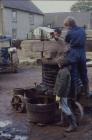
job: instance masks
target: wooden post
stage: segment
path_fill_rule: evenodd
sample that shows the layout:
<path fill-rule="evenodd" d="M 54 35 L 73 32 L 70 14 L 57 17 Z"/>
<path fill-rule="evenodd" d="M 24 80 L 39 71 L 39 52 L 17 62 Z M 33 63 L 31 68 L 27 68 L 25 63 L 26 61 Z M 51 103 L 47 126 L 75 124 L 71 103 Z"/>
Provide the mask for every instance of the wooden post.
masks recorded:
<path fill-rule="evenodd" d="M 41 54 L 41 60 L 44 56 L 44 34 L 42 29 L 41 31 L 41 40 L 43 43 Z"/>

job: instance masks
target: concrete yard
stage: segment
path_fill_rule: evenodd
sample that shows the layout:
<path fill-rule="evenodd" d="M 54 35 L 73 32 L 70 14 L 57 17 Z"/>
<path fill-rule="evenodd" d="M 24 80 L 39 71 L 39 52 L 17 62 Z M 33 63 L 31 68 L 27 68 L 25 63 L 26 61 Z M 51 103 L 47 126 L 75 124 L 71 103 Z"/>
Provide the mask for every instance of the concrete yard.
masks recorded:
<path fill-rule="evenodd" d="M 12 109 L 10 102 L 11 102 L 12 94 L 12 89 L 17 88 L 24 87 L 28 87 L 32 86 L 35 82 L 40 83 L 41 81 L 41 67 L 27 67 L 29 68 L 24 68 L 20 69 L 18 73 L 12 74 L 1 74 L 0 77 L 0 140 L 92 140 L 92 114 L 85 115 L 84 119 L 81 123 L 81 124 L 77 130 L 77 132 L 75 132 L 68 134 L 64 132 L 64 128 L 58 126 L 52 125 L 50 125 L 42 127 L 37 126 L 29 123 L 27 116 L 27 114 L 23 114 L 17 113 Z M 92 67 L 88 68 L 88 72 L 90 84 L 91 91 L 92 89 Z"/>

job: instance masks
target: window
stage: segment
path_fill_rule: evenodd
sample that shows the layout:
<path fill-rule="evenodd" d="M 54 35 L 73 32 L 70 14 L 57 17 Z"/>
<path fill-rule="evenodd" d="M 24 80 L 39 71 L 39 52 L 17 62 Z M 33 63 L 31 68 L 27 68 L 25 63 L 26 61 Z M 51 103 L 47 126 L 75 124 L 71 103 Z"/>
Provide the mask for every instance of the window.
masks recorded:
<path fill-rule="evenodd" d="M 17 14 L 16 10 L 12 10 L 12 20 L 13 22 L 17 22 Z"/>
<path fill-rule="evenodd" d="M 30 25 L 34 25 L 34 15 L 30 14 L 29 19 Z"/>
<path fill-rule="evenodd" d="M 12 35 L 13 39 L 16 39 L 17 35 L 17 30 L 18 29 L 14 28 L 12 30 Z"/>

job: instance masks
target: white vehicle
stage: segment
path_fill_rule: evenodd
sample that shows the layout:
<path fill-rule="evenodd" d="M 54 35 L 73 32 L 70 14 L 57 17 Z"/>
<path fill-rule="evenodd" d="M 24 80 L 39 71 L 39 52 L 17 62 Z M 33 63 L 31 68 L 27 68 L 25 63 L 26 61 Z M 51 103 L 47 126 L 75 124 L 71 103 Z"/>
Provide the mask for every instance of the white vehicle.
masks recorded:
<path fill-rule="evenodd" d="M 55 30 L 47 27 L 39 27 L 33 30 L 33 31 L 28 34 L 28 39 L 37 39 L 35 40 L 40 39 L 41 39 L 42 35 L 44 36 L 44 39 L 50 39 L 51 37 L 51 33 L 55 32 L 53 31 Z"/>

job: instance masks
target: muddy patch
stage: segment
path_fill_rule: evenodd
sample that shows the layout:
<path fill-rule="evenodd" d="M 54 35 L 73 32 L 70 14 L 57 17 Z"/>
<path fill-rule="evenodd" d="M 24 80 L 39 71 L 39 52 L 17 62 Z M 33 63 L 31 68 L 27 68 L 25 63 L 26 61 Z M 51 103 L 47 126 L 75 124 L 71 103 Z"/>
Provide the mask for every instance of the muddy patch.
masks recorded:
<path fill-rule="evenodd" d="M 18 130 L 18 129 L 12 127 L 12 122 L 8 120 L 4 120 L 6 121 L 0 121 L 0 140 L 27 140 L 28 138 L 27 139 L 27 134 L 25 134 L 22 130 Z"/>
<path fill-rule="evenodd" d="M 12 124 L 12 122 L 8 120 L 4 121 L 0 121 L 0 128 L 2 128 Z"/>

